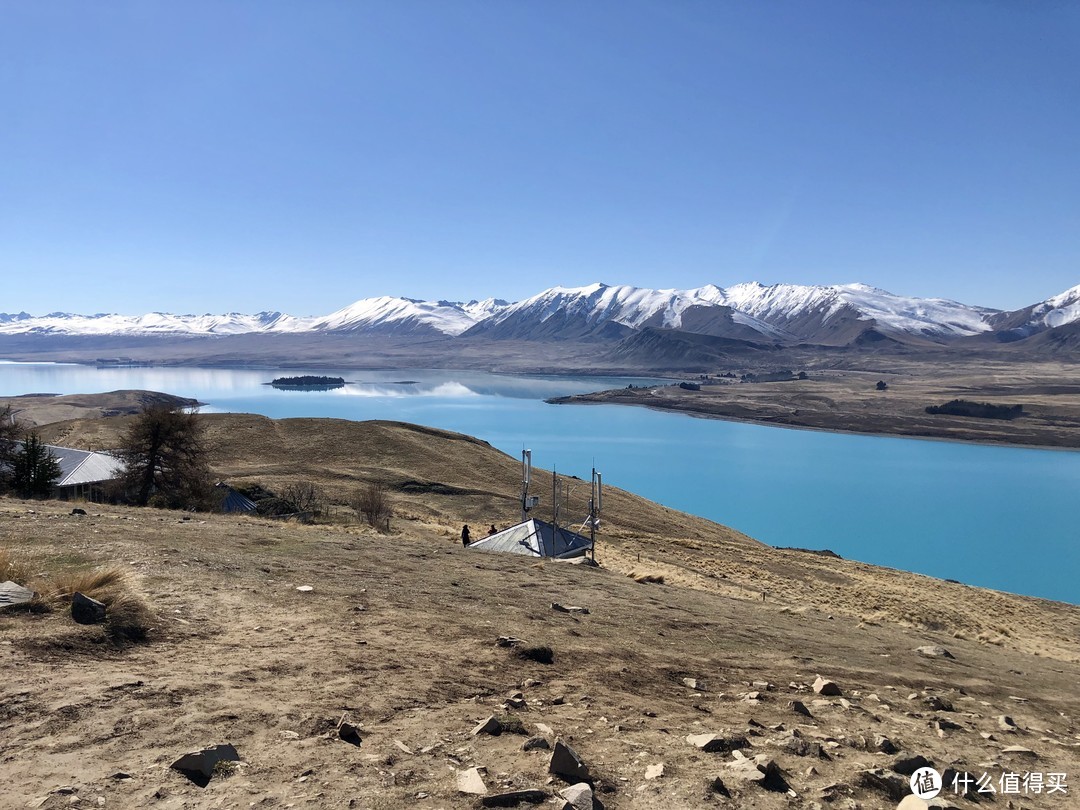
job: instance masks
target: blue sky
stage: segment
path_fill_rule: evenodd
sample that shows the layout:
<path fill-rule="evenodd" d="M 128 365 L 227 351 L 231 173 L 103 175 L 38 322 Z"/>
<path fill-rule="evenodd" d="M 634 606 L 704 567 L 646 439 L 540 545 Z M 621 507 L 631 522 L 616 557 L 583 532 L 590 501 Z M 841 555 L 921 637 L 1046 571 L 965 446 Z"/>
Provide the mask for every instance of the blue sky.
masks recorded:
<path fill-rule="evenodd" d="M 430 299 L 521 298 L 554 284 L 621 283 L 658 287 L 761 282 L 832 283 L 863 281 L 903 294 L 946 297 L 1003 309 L 1024 306 L 1080 283 L 1080 3 L 965 0 L 814 2 L 386 0 L 83 2 L 0 0 L 0 275 L 0 311 L 224 312 L 276 309 L 303 315 L 328 312 L 361 297 L 388 294 Z"/>

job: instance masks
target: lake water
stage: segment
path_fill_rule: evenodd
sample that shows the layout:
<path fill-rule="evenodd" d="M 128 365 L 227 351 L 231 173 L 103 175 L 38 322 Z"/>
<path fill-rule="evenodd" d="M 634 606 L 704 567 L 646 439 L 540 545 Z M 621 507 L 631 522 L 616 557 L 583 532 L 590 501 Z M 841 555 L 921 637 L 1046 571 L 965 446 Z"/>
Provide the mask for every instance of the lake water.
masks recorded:
<path fill-rule="evenodd" d="M 516 457 L 524 447 L 532 448 L 535 465 L 586 478 L 594 462 L 607 482 L 673 507 L 725 523 L 771 545 L 831 549 L 845 557 L 1009 591 L 1080 603 L 1080 524 L 1074 512 L 1080 485 L 1080 453 L 813 432 L 711 420 L 618 405 L 546 405 L 543 398 L 643 382 L 626 378 L 535 377 L 449 371 L 274 371 L 159 368 L 98 369 L 86 366 L 0 363 L 0 397 L 34 392 L 85 393 L 124 389 L 151 389 L 199 399 L 209 412 L 252 412 L 274 417 L 314 416 L 407 421 L 473 434 Z M 280 391 L 261 384 L 285 373 L 342 376 L 351 384 L 330 392 Z"/>

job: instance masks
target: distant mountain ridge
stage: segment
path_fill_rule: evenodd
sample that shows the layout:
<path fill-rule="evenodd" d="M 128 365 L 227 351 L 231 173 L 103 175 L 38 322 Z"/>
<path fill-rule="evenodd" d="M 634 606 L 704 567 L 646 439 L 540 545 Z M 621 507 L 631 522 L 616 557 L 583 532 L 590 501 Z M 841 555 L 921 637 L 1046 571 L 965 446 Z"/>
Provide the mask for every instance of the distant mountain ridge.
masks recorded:
<path fill-rule="evenodd" d="M 886 340 L 943 343 L 982 336 L 1004 342 L 1017 341 L 1080 322 L 1080 285 L 1020 310 L 1002 311 L 944 299 L 904 297 L 865 284 L 803 285 L 748 282 L 723 288 L 710 284 L 691 289 L 656 289 L 596 283 L 581 287 L 553 287 L 515 303 L 492 298 L 470 302 L 430 301 L 388 296 L 361 299 L 326 316 L 300 317 L 278 312 L 178 315 L 159 312 L 136 316 L 109 314 L 82 315 L 56 312 L 46 315 L 0 314 L 0 335 L 175 336 L 327 333 L 530 340 L 624 339 L 647 330 L 669 330 L 761 345 L 859 345 Z"/>

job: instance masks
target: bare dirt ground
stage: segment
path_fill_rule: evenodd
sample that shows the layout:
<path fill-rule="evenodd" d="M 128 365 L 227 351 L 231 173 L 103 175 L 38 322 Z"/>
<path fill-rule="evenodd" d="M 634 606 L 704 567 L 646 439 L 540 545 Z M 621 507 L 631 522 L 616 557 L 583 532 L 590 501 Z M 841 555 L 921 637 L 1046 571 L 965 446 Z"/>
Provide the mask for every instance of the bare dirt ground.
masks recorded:
<path fill-rule="evenodd" d="M 614 390 L 554 399 L 561 404 L 597 402 L 637 405 L 713 417 L 824 430 L 1053 447 L 1080 448 L 1080 389 L 1075 364 L 1055 362 L 1029 363 L 982 361 L 977 365 L 943 361 L 931 363 L 880 358 L 876 363 L 863 361 L 860 368 L 811 369 L 808 380 L 703 385 L 699 392 L 673 386 Z M 1004 405 L 1022 405 L 1025 415 L 1013 421 L 927 414 L 925 407 L 942 404 L 955 398 Z M 887 382 L 888 390 L 876 391 L 877 381 Z"/>
<path fill-rule="evenodd" d="M 339 509 L 333 525 L 301 526 L 258 519 L 86 505 L 88 516 L 71 515 L 71 504 L 0 499 L 0 545 L 43 572 L 117 564 L 130 571 L 154 614 L 149 642 L 117 648 L 98 629 L 76 625 L 62 612 L 0 614 L 0 807 L 246 807 L 473 808 L 480 799 L 456 791 L 456 772 L 479 765 L 490 794 L 520 786 L 553 794 L 565 784 L 547 773 L 549 750 L 522 751 L 525 735 L 472 735 L 473 726 L 492 714 L 517 716 L 527 734 L 568 741 L 590 766 L 598 796 L 608 808 L 893 808 L 907 788 L 891 768 L 909 754 L 996 781 L 1006 772 L 1066 773 L 1069 793 L 998 796 L 990 807 L 1075 808 L 1080 765 L 1080 607 L 1009 595 L 804 552 L 773 550 L 727 529 L 612 489 L 599 569 L 463 550 L 456 534 L 461 525 L 513 520 L 518 463 L 473 438 L 405 425 L 214 415 L 206 417 L 221 468 L 232 478 L 279 483 L 307 478 L 341 494 L 367 480 L 381 480 L 393 489 L 397 513 L 389 536 L 349 522 Z M 740 780 L 732 753 L 704 753 L 685 740 L 688 734 L 745 735 L 747 756 L 764 755 L 777 764 L 794 796 Z M 235 744 L 243 763 L 200 788 L 167 766 L 187 750 L 222 743 Z M 114 436 L 126 420 L 119 418 L 47 426 L 75 443 Z M 553 664 L 524 660 L 495 643 L 501 635 L 552 648 Z M 342 715 L 360 727 L 361 745 L 349 745 L 333 732 Z M 844 694 L 821 698 L 809 688 L 819 674 L 836 681 Z M 927 658 L 914 651 L 924 645 L 944 645 L 955 658 Z M 588 607 L 588 615 L 556 612 L 550 603 Z M 626 573 L 663 575 L 664 584 L 641 583 Z M 508 709 L 503 702 L 520 690 L 526 704 Z M 664 774 L 647 780 L 646 769 L 661 762 Z M 1010 715 L 1017 728 L 1004 731 L 998 716 Z M 811 716 L 795 713 L 792 700 L 803 701 Z M 720 776 L 730 797 L 709 787 Z M 977 806 L 946 791 L 958 807 Z"/>

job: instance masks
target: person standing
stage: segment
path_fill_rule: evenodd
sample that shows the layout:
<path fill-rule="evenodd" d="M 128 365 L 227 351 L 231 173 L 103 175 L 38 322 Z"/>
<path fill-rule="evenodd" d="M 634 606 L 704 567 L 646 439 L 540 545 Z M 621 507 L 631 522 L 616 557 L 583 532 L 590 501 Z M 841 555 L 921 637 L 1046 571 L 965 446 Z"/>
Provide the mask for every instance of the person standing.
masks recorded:
<path fill-rule="evenodd" d="M 470 540 L 470 531 L 469 527 L 466 523 L 461 530 L 461 538 L 463 547 L 468 547 Z"/>

